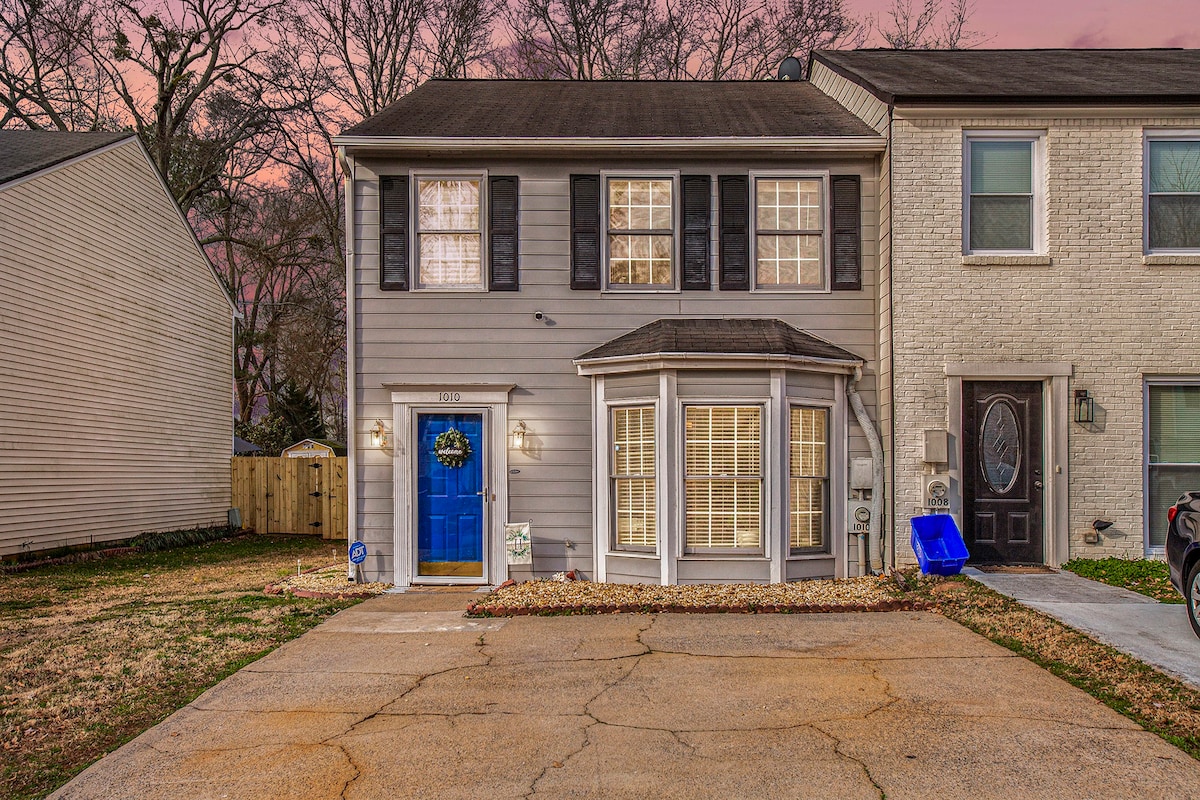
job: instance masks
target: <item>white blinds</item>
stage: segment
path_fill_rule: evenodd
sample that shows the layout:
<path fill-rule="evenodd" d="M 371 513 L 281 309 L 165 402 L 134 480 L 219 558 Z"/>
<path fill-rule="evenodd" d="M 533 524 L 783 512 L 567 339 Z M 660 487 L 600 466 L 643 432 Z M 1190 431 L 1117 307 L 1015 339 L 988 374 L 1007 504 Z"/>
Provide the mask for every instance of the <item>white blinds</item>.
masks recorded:
<path fill-rule="evenodd" d="M 812 549 L 824 547 L 826 522 L 825 503 L 828 475 L 827 409 L 794 406 L 791 410 L 789 424 L 789 540 L 791 549 Z"/>
<path fill-rule="evenodd" d="M 612 409 L 613 440 L 612 469 L 613 497 L 617 546 L 654 547 L 656 542 L 655 439 L 654 406 Z"/>
<path fill-rule="evenodd" d="M 756 548 L 761 546 L 762 512 L 761 409 L 757 407 L 725 406 L 688 406 L 685 411 L 685 474 L 686 542 L 688 548 Z"/>

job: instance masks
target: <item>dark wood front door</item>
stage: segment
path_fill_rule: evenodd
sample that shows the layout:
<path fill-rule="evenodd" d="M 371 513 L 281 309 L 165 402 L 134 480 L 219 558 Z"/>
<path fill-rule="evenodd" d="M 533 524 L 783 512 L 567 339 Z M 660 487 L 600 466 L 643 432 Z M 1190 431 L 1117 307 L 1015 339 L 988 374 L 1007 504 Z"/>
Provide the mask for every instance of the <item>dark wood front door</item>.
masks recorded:
<path fill-rule="evenodd" d="M 988 564 L 1043 564 L 1043 489 L 1044 485 L 1043 444 L 1042 382 L 969 381 L 963 383 L 963 464 L 964 536 L 973 562 Z"/>

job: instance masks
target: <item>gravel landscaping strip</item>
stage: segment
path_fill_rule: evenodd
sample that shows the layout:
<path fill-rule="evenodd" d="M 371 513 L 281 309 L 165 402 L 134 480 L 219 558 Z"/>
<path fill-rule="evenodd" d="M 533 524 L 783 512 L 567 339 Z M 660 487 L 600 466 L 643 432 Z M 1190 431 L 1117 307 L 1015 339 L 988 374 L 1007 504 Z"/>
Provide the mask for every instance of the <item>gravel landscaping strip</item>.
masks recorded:
<path fill-rule="evenodd" d="M 346 567 L 342 565 L 330 565 L 309 570 L 297 575 L 288 577 L 266 587 L 265 592 L 270 595 L 282 595 L 309 598 L 337 599 L 368 598 L 381 594 L 391 588 L 393 584 L 376 582 L 360 583 L 352 583 L 348 581 Z"/>
<path fill-rule="evenodd" d="M 542 580 L 503 584 L 490 594 L 468 606 L 467 615 L 477 617 L 571 614 L 601 614 L 631 612 L 664 613 L 796 613 L 891 611 L 924 608 L 924 603 L 904 597 L 890 579 L 883 577 L 865 577 L 839 580 L 814 580 L 785 584 L 703 584 L 671 586 Z"/>

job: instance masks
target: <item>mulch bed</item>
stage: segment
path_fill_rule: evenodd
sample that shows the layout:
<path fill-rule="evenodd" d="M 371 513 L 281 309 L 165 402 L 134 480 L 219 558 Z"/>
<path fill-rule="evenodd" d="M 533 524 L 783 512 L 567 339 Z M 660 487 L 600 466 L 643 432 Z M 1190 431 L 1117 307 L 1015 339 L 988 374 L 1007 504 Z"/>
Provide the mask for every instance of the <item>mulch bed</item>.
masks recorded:
<path fill-rule="evenodd" d="M 924 609 L 931 604 L 903 596 L 889 578 L 866 577 L 840 580 L 815 580 L 784 584 L 705 584 L 670 586 L 639 584 L 619 584 L 578 581 L 535 580 L 521 583 L 507 582 L 488 595 L 468 605 L 467 615 L 473 617 L 506 617 L 510 616 L 633 613 L 816 613 L 892 611 Z"/>

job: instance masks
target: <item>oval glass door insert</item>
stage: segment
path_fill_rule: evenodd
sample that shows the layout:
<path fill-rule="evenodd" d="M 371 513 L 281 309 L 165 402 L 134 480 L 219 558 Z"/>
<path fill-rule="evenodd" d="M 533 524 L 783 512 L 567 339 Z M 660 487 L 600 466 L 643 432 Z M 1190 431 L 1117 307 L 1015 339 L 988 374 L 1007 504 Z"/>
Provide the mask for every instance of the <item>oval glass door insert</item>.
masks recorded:
<path fill-rule="evenodd" d="M 1010 491 L 1015 484 L 1021 461 L 1021 442 L 1017 416 L 1010 402 L 1005 399 L 995 399 L 989 405 L 984 414 L 980 432 L 979 460 L 981 472 L 990 489 L 999 495 Z"/>

